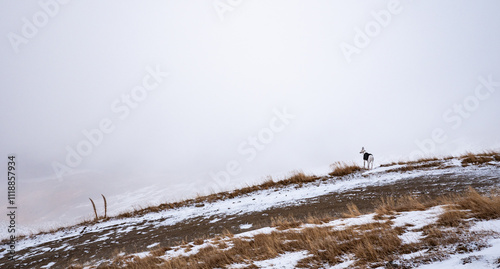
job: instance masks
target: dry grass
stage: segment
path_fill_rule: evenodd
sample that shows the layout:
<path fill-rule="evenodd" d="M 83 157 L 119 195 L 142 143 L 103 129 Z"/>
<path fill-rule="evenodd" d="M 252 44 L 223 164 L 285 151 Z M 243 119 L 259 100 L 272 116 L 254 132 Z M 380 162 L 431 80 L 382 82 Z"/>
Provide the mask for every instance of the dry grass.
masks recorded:
<path fill-rule="evenodd" d="M 259 234 L 246 238 L 236 237 L 227 232 L 223 235 L 212 239 L 198 239 L 184 246 L 186 250 L 190 250 L 192 246 L 212 242 L 195 254 L 187 256 L 182 255 L 166 260 L 160 257 L 170 248 L 159 247 L 151 252 L 152 256 L 142 259 L 125 256 L 117 257 L 113 263 L 99 268 L 224 268 L 235 263 L 246 264 L 248 268 L 257 268 L 252 262 L 270 259 L 287 252 L 306 251 L 310 256 L 298 262 L 296 268 L 322 268 L 327 264 L 331 266 L 341 263 L 346 255 L 350 255 L 355 262 L 351 267 L 361 268 L 387 267 L 401 255 L 426 249 L 427 253 L 412 260 L 413 264 L 430 262 L 441 259 L 448 255 L 450 249 L 465 253 L 486 247 L 482 235 L 469 233 L 467 223 L 471 217 L 482 219 L 500 218 L 500 196 L 497 191 L 487 195 L 482 195 L 472 189 L 468 193 L 432 200 L 409 196 L 396 198 L 390 197 L 382 199 L 376 211 L 381 215 L 414 210 L 423 210 L 443 202 L 448 204 L 436 222 L 420 229 L 423 235 L 422 240 L 417 243 L 403 244 L 399 236 L 406 232 L 409 226 L 401 227 L 393 227 L 391 221 L 379 221 L 338 230 L 328 226 L 303 226 L 304 222 L 291 218 L 280 217 L 272 220 L 273 226 L 278 227 L 275 232 Z M 305 221 L 309 223 L 322 224 L 334 218 L 309 216 Z M 354 204 L 349 204 L 345 215 L 350 217 L 359 216 L 359 211 Z M 404 265 L 405 261 L 400 261 Z"/>
<path fill-rule="evenodd" d="M 461 236 L 452 230 L 446 230 L 434 225 L 422 228 L 424 237 L 422 241 L 422 247 L 432 249 L 438 249 L 445 246 L 455 244 L 461 241 Z"/>
<path fill-rule="evenodd" d="M 386 171 L 389 172 L 406 172 L 418 169 L 435 168 L 440 167 L 442 166 L 442 162 L 440 160 L 436 159 L 429 159 L 429 161 L 423 162 L 408 162 L 403 165 L 403 166 L 396 168 L 388 170 Z"/>
<path fill-rule="evenodd" d="M 454 210 L 452 209 L 446 211 L 442 214 L 440 216 L 437 221 L 437 224 L 441 226 L 448 227 L 459 227 L 465 224 L 464 218 L 465 220 L 467 216 L 467 212 L 458 210 Z"/>
<path fill-rule="evenodd" d="M 500 194 L 499 190 L 493 191 L 488 195 L 482 195 L 472 188 L 469 188 L 467 194 L 457 201 L 456 206 L 458 209 L 465 210 L 470 210 L 470 215 L 475 218 L 487 220 L 492 219 L 496 219 L 500 218 Z"/>
<path fill-rule="evenodd" d="M 396 198 L 392 196 L 386 197 L 382 197 L 378 203 L 375 211 L 379 217 L 385 215 L 391 215 L 397 212 L 408 211 L 417 211 L 424 210 L 428 208 L 434 204 L 433 202 L 426 199 L 422 197 L 418 197 L 411 195 L 408 195 Z"/>
<path fill-rule="evenodd" d="M 424 197 L 418 197 L 409 195 L 397 198 L 391 196 L 387 197 L 382 197 L 379 202 L 375 211 L 379 216 L 386 215 L 391 215 L 397 212 L 407 211 L 424 210 L 433 206 L 446 204 L 449 205 L 446 213 L 442 216 L 439 222 L 446 226 L 455 227 L 460 224 L 456 221 L 468 217 L 487 220 L 500 218 L 500 190 L 495 190 L 488 194 L 481 194 L 472 188 L 463 194 L 458 194 L 439 197 L 431 200 Z"/>
<path fill-rule="evenodd" d="M 400 253 L 397 249 L 401 247 L 401 240 L 398 236 L 397 231 L 389 227 L 383 229 L 376 229 L 370 230 L 362 235 L 360 239 L 356 241 L 356 246 L 354 250 L 354 254 L 358 259 L 363 260 L 369 263 L 390 260 L 392 256 Z"/>
<path fill-rule="evenodd" d="M 478 153 L 474 153 L 468 152 L 465 154 L 459 157 L 462 161 L 462 166 L 475 165 L 479 165 L 488 163 L 494 161 L 500 161 L 500 152 L 492 151 L 486 151 L 484 152 Z"/>
<path fill-rule="evenodd" d="M 331 176 L 339 176 L 337 177 L 349 175 L 362 170 L 362 168 L 354 162 L 350 164 L 349 163 L 341 162 L 336 162 L 329 166 L 331 167 L 332 171 L 332 172 L 328 174 Z"/>
<path fill-rule="evenodd" d="M 111 218 L 114 219 L 126 218 L 144 215 L 148 213 L 164 211 L 165 210 L 194 205 L 201 207 L 205 204 L 249 194 L 253 192 L 274 188 L 278 188 L 295 184 L 299 186 L 305 183 L 313 182 L 317 180 L 326 180 L 326 177 L 323 178 L 311 175 L 307 175 L 300 171 L 295 171 L 289 177 L 275 182 L 270 176 L 267 180 L 260 184 L 231 191 L 221 192 L 203 196 L 199 196 L 193 199 L 189 199 L 177 202 L 165 203 L 159 205 L 146 207 L 123 213 Z M 398 164 L 407 166 L 387 171 L 390 172 L 404 172 L 423 168 L 438 167 L 441 163 L 440 158 L 430 157 L 412 161 L 402 161 L 381 165 L 382 166 L 389 166 Z M 494 151 L 489 151 L 475 154 L 468 153 L 459 157 L 462 161 L 462 165 L 477 164 L 483 164 L 492 161 L 500 161 L 500 152 Z M 363 170 L 361 167 L 354 163 L 337 162 L 331 165 L 332 171 L 329 176 L 345 176 Z M 36 235 L 50 233 L 76 227 L 80 227 L 94 223 L 97 219 L 85 221 L 71 227 L 61 227 L 47 231 L 38 232 Z M 105 200 L 105 218 L 109 219 L 107 216 L 107 204 Z M 441 159 L 445 160 L 455 158 L 450 156 Z M 5 238 L 2 242 L 8 242 Z M 20 235 L 21 238 L 26 236 Z M 95 215 L 98 212 L 94 211 Z"/>
<path fill-rule="evenodd" d="M 130 268 L 208 268 L 224 268 L 233 263 L 245 263 L 251 266 L 252 261 L 265 260 L 276 257 L 284 253 L 305 250 L 312 255 L 299 263 L 299 267 L 308 268 L 318 267 L 326 262 L 332 265 L 342 262 L 342 254 L 350 253 L 356 256 L 358 260 L 356 264 L 360 266 L 376 262 L 383 262 L 393 255 L 400 252 L 401 242 L 396 231 L 387 226 L 378 226 L 372 229 L 348 229 L 340 231 L 333 230 L 328 227 L 319 227 L 305 228 L 299 231 L 295 230 L 287 230 L 265 234 L 258 234 L 249 239 L 235 238 L 230 239 L 231 249 L 223 251 L 212 246 L 204 248 L 196 254 L 189 256 L 180 256 L 161 262 L 151 257 L 140 261 L 133 260 L 134 267 Z"/>
<path fill-rule="evenodd" d="M 397 165 L 404 165 L 403 167 L 392 169 L 386 172 L 405 172 L 417 169 L 436 167 L 440 167 L 443 160 L 450 160 L 456 157 L 450 156 L 441 158 L 433 157 L 427 157 L 412 161 L 401 161 L 385 164 L 379 165 L 382 167 L 387 167 Z M 485 164 L 492 161 L 500 161 L 500 152 L 494 151 L 484 151 L 486 152 L 475 153 L 469 152 L 462 155 L 456 158 L 461 159 L 462 166 L 473 165 L 478 165 Z"/>
<path fill-rule="evenodd" d="M 319 178 L 312 176 L 306 175 L 302 172 L 300 171 L 296 171 L 288 178 L 284 180 L 276 182 L 281 185 L 288 185 L 302 183 L 306 183 L 314 181 Z"/>
<path fill-rule="evenodd" d="M 199 196 L 193 199 L 188 199 L 180 202 L 166 203 L 156 206 L 152 206 L 130 212 L 123 213 L 114 218 L 124 218 L 142 215 L 153 212 L 157 212 L 169 209 L 178 208 L 193 205 L 202 207 L 206 203 L 211 203 L 222 200 L 231 199 L 240 196 L 249 194 L 258 191 L 275 188 L 279 188 L 295 184 L 300 185 L 306 183 L 313 182 L 321 178 L 313 175 L 307 175 L 301 171 L 293 171 L 289 177 L 278 181 L 275 181 L 270 177 L 262 183 L 257 185 L 249 186 L 231 191 L 221 192 L 203 196 Z"/>
<path fill-rule="evenodd" d="M 350 218 L 360 216 L 361 214 L 358 208 L 355 204 L 351 203 L 347 205 L 347 212 L 343 213 L 342 216 L 346 218 Z"/>
<path fill-rule="evenodd" d="M 412 161 L 406 161 L 400 160 L 402 161 L 393 162 L 385 164 L 381 164 L 380 167 L 385 167 L 397 165 L 414 165 L 424 163 L 440 161 L 442 159 L 435 157 L 425 157 Z M 444 159 L 446 159 L 445 157 Z"/>
<path fill-rule="evenodd" d="M 414 164 L 421 163 L 432 162 L 441 160 L 440 158 L 434 157 L 425 157 L 418 159 L 414 161 L 408 161 L 405 163 L 410 164 Z"/>
<path fill-rule="evenodd" d="M 179 208 L 193 205 L 203 207 L 205 203 L 209 203 L 234 198 L 240 196 L 249 194 L 257 191 L 275 188 L 280 188 L 295 184 L 300 186 L 303 184 L 313 182 L 322 178 L 312 175 L 307 175 L 301 171 L 294 171 L 286 178 L 275 182 L 270 176 L 267 180 L 260 184 L 230 191 L 216 193 L 204 196 L 199 196 L 192 199 L 187 199 L 182 201 L 162 204 L 154 206 L 149 206 L 145 208 L 138 208 L 132 211 L 122 213 L 113 217 L 107 217 L 107 202 L 103 194 L 105 215 L 105 219 L 117 219 L 141 216 L 149 213 L 160 212 L 165 210 Z M 41 231 L 30 236 L 53 233 L 56 232 L 77 227 L 81 227 L 92 224 L 104 218 L 98 216 L 97 209 L 93 200 L 89 198 L 92 204 L 95 216 L 93 220 L 87 220 L 75 225 L 68 227 L 59 227 L 45 231 Z M 0 243 L 7 243 L 10 239 L 3 239 Z M 18 235 L 19 239 L 26 237 L 26 235 Z"/>
<path fill-rule="evenodd" d="M 292 217 L 287 218 L 283 217 L 279 216 L 281 217 L 273 218 L 271 220 L 271 227 L 277 227 L 278 230 L 283 230 L 300 227 L 303 223 L 302 221 L 299 221 Z"/>
<path fill-rule="evenodd" d="M 273 258 L 287 251 L 307 250 L 312 256 L 298 263 L 308 268 L 327 263 L 331 265 L 341 262 L 341 256 L 349 253 L 357 257 L 357 266 L 382 263 L 391 260 L 393 255 L 404 253 L 422 246 L 435 247 L 457 243 L 460 239 L 458 235 L 442 228 L 460 229 L 466 226 L 466 218 L 487 219 L 500 219 L 500 196 L 498 192 L 483 196 L 471 188 L 465 195 L 447 197 L 432 201 L 412 196 L 382 198 L 376 210 L 379 219 L 397 212 L 417 210 L 424 210 L 436 204 L 452 204 L 439 218 L 435 225 L 421 229 L 425 236 L 421 246 L 402 246 L 398 236 L 403 230 L 386 227 L 360 227 L 338 231 L 327 228 L 310 228 L 290 230 L 292 228 L 299 228 L 304 222 L 289 218 L 281 218 L 273 219 L 273 226 L 278 227 L 278 232 L 259 235 L 250 240 L 235 238 L 230 234 L 222 235 L 230 241 L 219 241 L 218 245 L 205 248 L 195 255 L 170 259 L 166 261 L 159 258 L 170 248 L 158 248 L 152 251 L 152 256 L 142 259 L 126 256 L 117 256 L 111 265 L 105 268 L 206 268 L 223 267 L 229 264 L 247 262 L 252 267 L 251 261 Z M 249 194 L 256 191 L 312 182 L 322 178 L 305 174 L 297 170 L 287 178 L 277 181 L 270 178 L 261 184 L 232 191 L 218 193 L 174 203 L 167 203 L 122 214 L 115 218 L 128 217 L 191 205 L 203 206 L 204 203 L 227 199 Z M 463 165 L 479 165 L 494 161 L 500 161 L 500 154 L 496 151 L 477 154 L 466 154 L 460 157 Z M 442 162 L 437 158 L 427 158 L 412 162 L 396 163 L 407 165 L 399 171 L 409 171 L 414 169 L 439 166 Z M 339 162 L 332 164 L 331 176 L 343 176 L 352 174 L 362 170 L 358 165 Z M 319 225 L 334 218 L 327 216 L 309 216 L 305 222 Z M 355 204 L 349 204 L 344 217 L 353 217 L 361 215 Z M 202 245 L 205 239 L 196 239 L 193 245 Z M 233 247 L 225 251 L 220 247 L 229 245 Z"/>

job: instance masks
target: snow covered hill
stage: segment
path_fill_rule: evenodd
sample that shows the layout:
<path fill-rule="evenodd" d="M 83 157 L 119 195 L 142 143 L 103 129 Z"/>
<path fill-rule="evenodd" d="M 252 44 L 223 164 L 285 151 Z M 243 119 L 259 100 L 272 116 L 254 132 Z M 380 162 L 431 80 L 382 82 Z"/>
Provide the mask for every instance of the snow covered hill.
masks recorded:
<path fill-rule="evenodd" d="M 475 208 L 468 208 L 464 205 L 452 207 L 445 204 L 459 203 L 470 196 L 437 202 L 435 198 L 448 194 L 466 193 L 471 186 L 482 192 L 500 187 L 500 163 L 495 152 L 486 161 L 470 162 L 467 157 L 425 160 L 411 163 L 395 163 L 368 171 L 356 172 L 343 176 L 308 176 L 301 182 L 270 182 L 243 192 L 231 192 L 194 199 L 182 203 L 144 210 L 92 223 L 87 223 L 23 238 L 16 242 L 16 253 L 12 262 L 8 260 L 9 241 L 4 241 L 0 251 L 0 266 L 18 265 L 24 268 L 98 268 L 113 268 L 133 265 L 137 268 L 148 268 L 159 265 L 165 268 L 340 268 L 391 266 L 405 268 L 424 266 L 438 266 L 442 268 L 474 267 L 491 268 L 499 266 L 500 252 L 500 212 L 495 213 L 489 218 L 478 216 Z M 392 203 L 411 204 L 408 208 L 401 208 L 387 201 L 381 208 L 374 205 L 389 194 L 395 197 Z M 491 198 L 481 196 L 488 206 L 500 211 L 498 196 Z M 428 197 L 426 202 L 407 202 L 416 196 Z M 451 214 L 456 223 L 441 223 Z M 387 239 L 393 240 L 390 246 L 376 245 Z M 219 257 L 216 262 L 203 260 L 208 257 Z M 348 211 L 351 218 L 338 218 Z M 372 254 L 360 250 L 372 248 Z M 265 246 L 270 251 L 258 250 Z"/>

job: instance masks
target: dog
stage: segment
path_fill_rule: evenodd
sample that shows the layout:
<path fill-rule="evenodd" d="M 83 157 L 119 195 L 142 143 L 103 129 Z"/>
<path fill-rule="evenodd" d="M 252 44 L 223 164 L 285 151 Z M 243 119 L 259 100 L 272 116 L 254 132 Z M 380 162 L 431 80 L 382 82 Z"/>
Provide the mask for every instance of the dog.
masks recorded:
<path fill-rule="evenodd" d="M 367 162 L 368 164 L 368 169 L 374 169 L 373 168 L 374 156 L 370 153 L 366 152 L 366 151 L 363 146 L 359 154 L 363 154 L 364 165 L 363 168 L 366 169 L 365 166 Z M 370 167 L 371 164 L 371 168 Z"/>

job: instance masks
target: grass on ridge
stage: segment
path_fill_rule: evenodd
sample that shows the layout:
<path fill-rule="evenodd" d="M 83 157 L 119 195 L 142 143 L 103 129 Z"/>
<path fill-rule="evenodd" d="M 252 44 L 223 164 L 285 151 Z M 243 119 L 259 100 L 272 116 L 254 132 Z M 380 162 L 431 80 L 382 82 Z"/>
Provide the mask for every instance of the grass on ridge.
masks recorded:
<path fill-rule="evenodd" d="M 138 216 L 153 212 L 157 212 L 169 209 L 177 208 L 191 205 L 204 206 L 204 203 L 209 203 L 232 198 L 261 190 L 281 187 L 295 184 L 299 185 L 321 179 L 326 181 L 326 177 L 320 177 L 311 175 L 307 175 L 300 171 L 295 171 L 288 177 L 282 180 L 275 181 L 271 178 L 260 184 L 231 191 L 220 192 L 181 201 L 177 202 L 165 203 L 159 205 L 136 209 L 113 217 L 108 217 L 108 219 L 117 219 Z M 434 157 L 428 157 L 414 161 L 396 162 L 380 165 L 384 167 L 398 164 L 402 165 L 405 164 L 408 166 L 387 171 L 387 172 L 400 171 L 408 171 L 416 169 L 439 166 L 439 160 L 447 160 L 455 157 L 446 157 L 441 159 Z M 488 151 L 480 153 L 468 153 L 456 158 L 463 160 L 461 165 L 466 166 L 472 164 L 483 164 L 492 161 L 500 161 L 500 152 L 496 151 Z M 332 171 L 329 176 L 343 176 L 353 174 L 364 169 L 355 163 L 337 162 L 331 165 Z M 95 222 L 89 219 L 78 224 L 68 227 L 62 227 L 54 228 L 48 231 L 42 231 L 28 235 L 20 235 L 19 239 L 26 237 L 32 237 L 41 234 L 46 234 L 76 227 L 80 227 L 93 224 Z M 7 239 L 1 242 L 7 242 Z"/>
<path fill-rule="evenodd" d="M 163 248 L 156 251 L 149 257 L 141 258 L 126 256 L 116 257 L 115 262 L 108 264 L 103 264 L 98 268 L 119 268 L 123 267 L 140 269 L 147 268 L 225 268 L 232 264 L 246 264 L 246 268 L 258 268 L 252 262 L 271 259 L 287 252 L 307 251 L 309 256 L 298 262 L 296 268 L 323 268 L 327 265 L 333 266 L 343 262 L 348 255 L 353 262 L 350 268 L 360 268 L 391 267 L 393 261 L 399 261 L 404 269 L 406 261 L 410 267 L 442 259 L 455 252 L 466 253 L 482 249 L 487 246 L 484 239 L 489 235 L 468 231 L 470 219 L 500 219 L 500 192 L 498 191 L 483 195 L 472 189 L 466 193 L 433 200 L 427 200 L 409 195 L 398 199 L 390 198 L 382 199 L 376 212 L 387 216 L 371 223 L 351 226 L 340 230 L 332 226 L 302 226 L 307 223 L 326 223 L 310 216 L 305 223 L 293 218 L 281 218 L 273 220 L 273 226 L 278 227 L 276 231 L 259 234 L 249 237 L 240 237 L 227 234 L 222 238 L 218 237 L 215 244 L 208 245 L 195 254 L 178 256 L 167 259 L 161 258 L 167 249 Z M 405 244 L 400 237 L 413 226 L 393 227 L 391 219 L 399 212 L 422 210 L 441 204 L 445 210 L 436 222 L 412 231 L 421 233 L 421 239 Z M 400 259 L 401 255 L 422 252 L 412 260 Z M 180 248 L 188 248 L 192 244 L 202 245 L 201 240 L 196 240 Z M 349 205 L 350 214 L 357 215 L 355 205 Z M 210 238 L 203 241 L 208 242 Z"/>
<path fill-rule="evenodd" d="M 204 196 L 200 196 L 193 199 L 189 199 L 179 202 L 167 203 L 130 212 L 119 215 L 115 218 L 120 218 L 129 217 L 146 214 L 146 213 L 157 212 L 168 209 L 176 208 L 195 204 L 203 207 L 203 203 L 210 203 L 222 200 L 235 198 L 236 197 L 254 192 L 267 189 L 283 187 L 294 184 L 300 185 L 318 180 L 320 177 L 311 175 L 307 175 L 301 171 L 294 171 L 290 176 L 282 180 L 276 181 L 269 177 L 267 180 L 262 183 L 257 185 L 249 186 L 231 191 L 220 192 Z"/>
<path fill-rule="evenodd" d="M 411 171 L 417 169 L 436 167 L 444 167 L 442 160 L 449 160 L 455 158 L 461 160 L 462 166 L 475 165 L 480 165 L 488 163 L 494 161 L 500 161 L 500 152 L 496 151 L 483 151 L 485 152 L 476 153 L 468 152 L 464 154 L 457 157 L 450 156 L 441 158 L 433 157 L 427 157 L 421 158 L 417 160 L 411 161 L 401 161 L 384 164 L 380 165 L 380 167 L 387 167 L 397 165 L 402 165 L 404 166 L 388 170 L 386 172 L 404 172 Z"/>
<path fill-rule="evenodd" d="M 336 162 L 329 166 L 332 170 L 333 171 L 328 174 L 331 176 L 338 176 L 336 177 L 344 176 L 363 170 L 360 166 L 353 162 L 351 163 L 340 162 Z"/>
<path fill-rule="evenodd" d="M 484 151 L 486 152 L 478 153 L 474 153 L 468 152 L 464 154 L 459 157 L 462 161 L 462 166 L 473 165 L 479 165 L 487 163 L 493 161 L 500 161 L 500 152 L 494 151 Z"/>

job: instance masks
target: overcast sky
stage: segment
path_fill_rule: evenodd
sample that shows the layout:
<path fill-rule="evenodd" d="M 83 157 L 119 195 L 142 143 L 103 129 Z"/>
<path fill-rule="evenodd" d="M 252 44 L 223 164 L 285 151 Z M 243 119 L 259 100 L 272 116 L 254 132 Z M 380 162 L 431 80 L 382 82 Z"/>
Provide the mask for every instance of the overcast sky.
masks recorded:
<path fill-rule="evenodd" d="M 498 1 L 360 1 L 290 1 L 207 0 L 177 1 L 2 1 L 0 5 L 0 86 L 0 148 L 5 164 L 9 154 L 15 154 L 18 161 L 18 201 L 24 213 L 19 218 L 28 226 L 35 222 L 59 225 L 90 215 L 88 197 L 99 198 L 101 193 L 108 195 L 113 212 L 128 209 L 131 202 L 142 205 L 174 200 L 260 181 L 268 175 L 282 174 L 294 170 L 312 172 L 336 161 L 362 161 L 359 152 L 362 146 L 375 155 L 376 164 L 426 155 L 446 155 L 500 148 L 500 21 Z M 6 184 L 1 184 L 2 198 L 6 195 Z"/>

